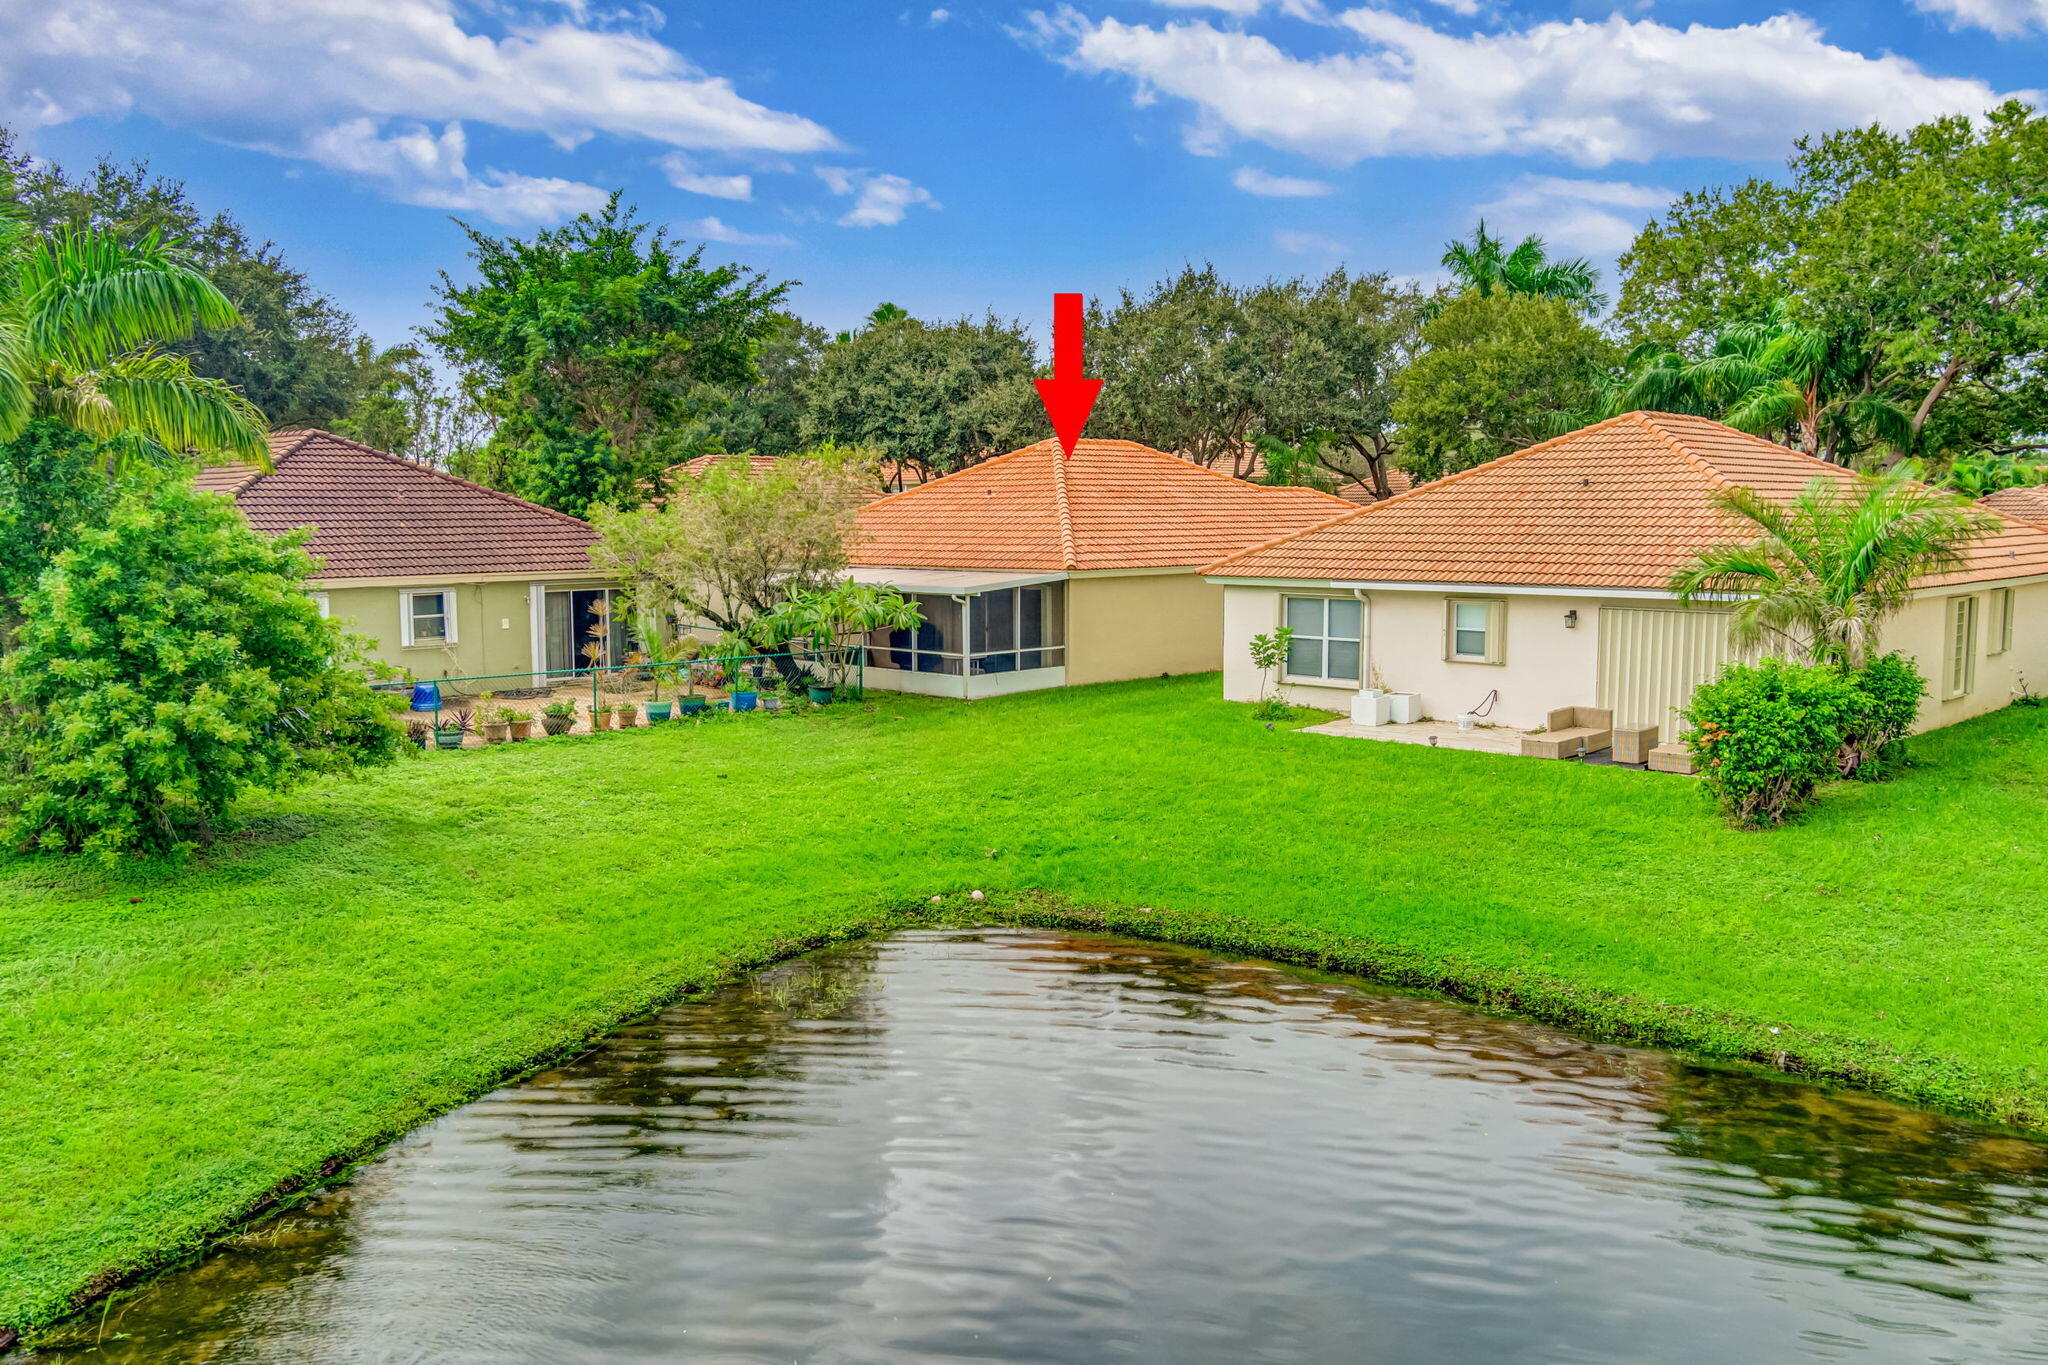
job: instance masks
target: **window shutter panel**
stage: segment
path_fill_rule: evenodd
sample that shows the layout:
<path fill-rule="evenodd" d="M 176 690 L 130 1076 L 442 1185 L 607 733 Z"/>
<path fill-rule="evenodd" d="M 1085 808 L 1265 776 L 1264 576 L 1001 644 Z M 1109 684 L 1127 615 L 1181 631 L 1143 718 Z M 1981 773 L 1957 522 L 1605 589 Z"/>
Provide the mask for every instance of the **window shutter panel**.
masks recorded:
<path fill-rule="evenodd" d="M 1506 602 L 1497 600 L 1488 603 L 1487 624 L 1487 646 L 1486 661 L 1490 664 L 1500 664 L 1504 662 L 1505 648 L 1505 628 Z"/>

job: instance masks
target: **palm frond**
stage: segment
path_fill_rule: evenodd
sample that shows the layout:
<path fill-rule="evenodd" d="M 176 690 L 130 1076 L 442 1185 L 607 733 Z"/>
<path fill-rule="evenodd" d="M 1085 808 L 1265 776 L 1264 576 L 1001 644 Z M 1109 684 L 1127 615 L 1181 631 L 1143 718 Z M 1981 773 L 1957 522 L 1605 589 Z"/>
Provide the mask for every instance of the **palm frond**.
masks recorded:
<path fill-rule="evenodd" d="M 138 243 L 125 243 L 110 233 L 92 229 L 65 229 L 43 236 L 22 259 L 18 285 L 26 342 L 32 353 L 54 359 L 73 370 L 95 369 L 123 352 L 183 338 L 200 327 L 229 328 L 241 319 L 229 300 L 174 247 L 163 245 L 153 234 Z"/>
<path fill-rule="evenodd" d="M 117 426 L 107 436 L 129 433 L 175 452 L 223 453 L 264 470 L 271 468 L 263 417 L 238 389 L 219 380 L 195 375 L 184 358 L 155 350 L 115 360 L 92 376 L 93 386 Z"/>

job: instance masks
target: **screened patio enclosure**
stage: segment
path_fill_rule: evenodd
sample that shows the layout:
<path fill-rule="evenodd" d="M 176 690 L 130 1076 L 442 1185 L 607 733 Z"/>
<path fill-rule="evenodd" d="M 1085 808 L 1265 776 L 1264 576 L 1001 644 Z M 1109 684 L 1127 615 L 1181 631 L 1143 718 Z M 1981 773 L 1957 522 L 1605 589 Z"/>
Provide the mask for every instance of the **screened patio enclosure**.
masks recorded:
<path fill-rule="evenodd" d="M 1066 674 L 1066 574 L 1005 571 L 856 567 L 849 572 L 856 581 L 894 587 L 919 607 L 924 622 L 914 630 L 874 632 L 866 641 L 865 683 L 868 687 L 970 699 L 1064 685 Z"/>

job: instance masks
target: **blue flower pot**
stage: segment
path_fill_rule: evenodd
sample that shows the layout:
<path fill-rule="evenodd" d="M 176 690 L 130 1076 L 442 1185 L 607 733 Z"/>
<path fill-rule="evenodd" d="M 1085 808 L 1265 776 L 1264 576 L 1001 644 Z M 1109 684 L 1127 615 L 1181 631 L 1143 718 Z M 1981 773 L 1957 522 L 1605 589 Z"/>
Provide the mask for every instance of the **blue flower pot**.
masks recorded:
<path fill-rule="evenodd" d="M 758 701 L 759 694 L 754 691 L 734 691 L 730 697 L 732 709 L 737 712 L 751 711 L 755 709 Z"/>

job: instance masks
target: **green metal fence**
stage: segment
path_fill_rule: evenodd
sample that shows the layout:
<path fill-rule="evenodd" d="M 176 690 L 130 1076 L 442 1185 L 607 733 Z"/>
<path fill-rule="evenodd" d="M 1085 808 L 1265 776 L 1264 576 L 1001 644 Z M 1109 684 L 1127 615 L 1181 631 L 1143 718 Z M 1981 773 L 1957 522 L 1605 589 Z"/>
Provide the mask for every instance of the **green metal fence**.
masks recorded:
<path fill-rule="evenodd" d="M 380 690 L 408 694 L 413 717 L 427 717 L 437 747 L 529 737 L 535 729 L 547 734 L 580 733 L 703 716 L 715 711 L 746 712 L 825 704 L 842 696 L 863 697 L 865 651 L 858 647 L 837 647 L 640 662 L 565 670 L 394 680 L 378 684 Z M 575 703 L 570 724 L 550 723 L 546 709 L 566 699 Z M 485 708 L 502 708 L 519 718 L 502 722 L 486 719 Z M 486 735 L 486 723 L 510 727 L 505 735 Z"/>

